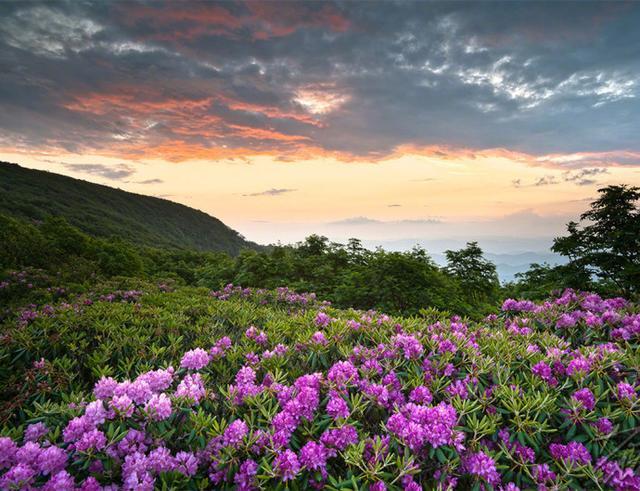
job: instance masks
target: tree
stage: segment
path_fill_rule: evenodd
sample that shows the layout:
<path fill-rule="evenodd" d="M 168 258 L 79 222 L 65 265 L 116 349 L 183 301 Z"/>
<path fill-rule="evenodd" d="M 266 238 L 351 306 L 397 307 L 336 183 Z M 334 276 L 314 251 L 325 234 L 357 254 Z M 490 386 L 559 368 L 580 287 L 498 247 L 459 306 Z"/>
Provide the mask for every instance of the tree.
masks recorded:
<path fill-rule="evenodd" d="M 324 254 L 327 250 L 329 241 L 327 237 L 316 235 L 318 234 L 312 234 L 306 238 L 304 242 L 303 242 L 298 245 L 298 249 L 303 255 L 310 256 L 320 256 Z"/>
<path fill-rule="evenodd" d="M 0 274 L 5 269 L 20 267 L 24 265 L 35 266 L 44 266 L 47 262 L 47 255 L 49 252 L 46 242 L 39 230 L 34 226 L 25 222 L 19 221 L 7 216 L 0 214 Z"/>
<path fill-rule="evenodd" d="M 637 203 L 640 198 L 640 188 L 624 185 L 612 185 L 598 190 L 600 197 L 590 205 L 590 209 L 580 216 L 580 220 L 588 223 L 583 226 L 575 222 L 570 222 L 567 226 L 568 235 L 554 239 L 552 250 L 570 259 L 570 265 L 587 276 L 595 276 L 606 282 L 612 282 L 622 294 L 628 295 L 640 292 L 640 210 Z"/>
<path fill-rule="evenodd" d="M 546 263 L 541 264 L 535 263 L 531 263 L 527 271 L 515 274 L 516 281 L 505 285 L 503 291 L 503 296 L 518 298 L 524 298 L 541 301 L 547 299 L 552 292 L 558 290 L 562 290 L 568 287 L 580 290 L 596 291 L 602 288 L 590 281 L 589 275 L 585 273 L 583 269 L 577 268 L 574 264 L 550 265 Z"/>
<path fill-rule="evenodd" d="M 493 303 L 497 302 L 500 285 L 495 265 L 491 262 L 484 258 L 482 249 L 479 247 L 477 242 L 468 242 L 465 248 L 456 251 L 448 250 L 444 252 L 447 258 L 447 264 L 445 271 L 457 280 L 472 304 L 480 302 L 485 303 Z"/>
<path fill-rule="evenodd" d="M 101 272 L 107 276 L 128 276 L 130 277 L 142 274 L 142 268 L 143 264 L 140 256 L 136 248 L 118 237 L 115 237 L 109 240 L 96 239 L 98 249 L 97 256 L 98 262 Z"/>

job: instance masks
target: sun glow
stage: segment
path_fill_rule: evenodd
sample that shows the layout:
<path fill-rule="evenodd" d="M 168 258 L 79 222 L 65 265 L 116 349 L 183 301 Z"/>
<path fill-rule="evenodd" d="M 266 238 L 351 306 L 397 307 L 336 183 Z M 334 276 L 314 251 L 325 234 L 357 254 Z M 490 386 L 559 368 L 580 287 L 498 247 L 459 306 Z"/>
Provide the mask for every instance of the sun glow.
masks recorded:
<path fill-rule="evenodd" d="M 320 84 L 299 89 L 296 93 L 294 101 L 301 105 L 309 112 L 316 115 L 323 115 L 337 110 L 350 100 L 349 94 L 338 92 L 332 85 Z"/>

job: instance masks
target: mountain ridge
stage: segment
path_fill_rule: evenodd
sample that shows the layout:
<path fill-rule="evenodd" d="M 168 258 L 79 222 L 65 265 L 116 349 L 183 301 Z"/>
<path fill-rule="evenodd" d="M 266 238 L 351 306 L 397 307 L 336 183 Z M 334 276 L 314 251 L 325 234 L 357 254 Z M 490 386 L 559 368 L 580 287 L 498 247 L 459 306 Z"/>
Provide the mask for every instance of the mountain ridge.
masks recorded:
<path fill-rule="evenodd" d="M 44 220 L 48 216 L 60 216 L 87 234 L 98 237 L 120 237 L 138 245 L 155 247 L 159 246 L 204 251 L 222 251 L 235 255 L 245 248 L 259 250 L 264 247 L 248 240 L 220 220 L 202 211 L 162 198 L 139 194 L 46 171 L 25 168 L 16 163 L 0 162 L 0 213 L 34 221 Z"/>

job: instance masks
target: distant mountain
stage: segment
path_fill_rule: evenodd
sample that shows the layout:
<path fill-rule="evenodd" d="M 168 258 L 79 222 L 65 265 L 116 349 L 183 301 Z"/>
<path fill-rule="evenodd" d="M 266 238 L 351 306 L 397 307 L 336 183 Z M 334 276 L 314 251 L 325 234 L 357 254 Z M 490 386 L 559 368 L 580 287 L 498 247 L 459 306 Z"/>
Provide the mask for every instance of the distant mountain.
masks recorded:
<path fill-rule="evenodd" d="M 565 264 L 568 260 L 564 257 L 550 252 L 531 252 L 527 252 L 510 254 L 506 253 L 497 253 L 485 252 L 484 256 L 496 265 L 496 269 L 501 282 L 507 282 L 515 280 L 515 274 L 527 271 L 532 263 L 539 263 L 537 264 L 547 263 L 551 265 Z M 446 257 L 442 254 L 434 253 L 432 256 L 435 262 L 440 265 L 446 265 Z"/>
<path fill-rule="evenodd" d="M 167 200 L 133 193 L 49 172 L 24 168 L 16 164 L 0 162 L 0 213 L 20 218 L 39 221 L 50 215 L 64 217 L 70 223 L 88 234 L 99 237 L 120 237 L 137 244 L 155 247 L 171 247 L 204 251 L 222 251 L 235 255 L 243 248 L 259 249 L 263 247 L 246 240 L 240 234 L 217 219 L 201 211 Z"/>
<path fill-rule="evenodd" d="M 424 247 L 435 262 L 443 267 L 447 263 L 444 251 L 448 249 L 455 250 L 464 247 L 467 240 L 477 240 L 484 251 L 484 256 L 496 265 L 497 272 L 501 282 L 513 281 L 516 274 L 527 271 L 532 263 L 547 263 L 551 265 L 566 264 L 567 258 L 549 251 L 553 241 L 552 237 L 526 237 L 522 238 L 506 237 L 474 237 L 466 240 L 458 238 L 442 239 L 400 239 L 392 241 L 378 241 L 364 240 L 363 243 L 366 247 L 373 248 L 380 246 L 387 250 L 408 250 L 417 245 Z"/>
<path fill-rule="evenodd" d="M 486 253 L 485 257 L 496 264 L 497 271 L 501 281 L 506 282 L 515 280 L 515 274 L 527 271 L 532 263 L 536 263 L 540 264 L 545 263 L 552 265 L 566 264 L 569 260 L 565 257 L 551 252 L 527 252 L 518 254 L 498 254 Z"/>

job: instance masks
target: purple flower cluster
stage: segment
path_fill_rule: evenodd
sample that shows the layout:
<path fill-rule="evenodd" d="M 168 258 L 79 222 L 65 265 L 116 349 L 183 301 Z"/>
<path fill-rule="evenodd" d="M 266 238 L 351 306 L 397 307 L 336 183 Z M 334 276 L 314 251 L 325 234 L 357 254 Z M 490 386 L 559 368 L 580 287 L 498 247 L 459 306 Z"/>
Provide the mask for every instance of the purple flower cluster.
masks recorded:
<path fill-rule="evenodd" d="M 311 343 L 317 345 L 324 346 L 328 344 L 328 342 L 323 332 L 319 331 L 316 331 L 311 337 Z"/>
<path fill-rule="evenodd" d="M 263 389 L 263 387 L 256 384 L 257 375 L 254 369 L 248 366 L 243 366 L 237 373 L 235 379 L 235 384 L 229 386 L 229 393 L 233 395 L 235 404 L 241 404 L 249 397 L 253 397 L 260 393 Z"/>
<path fill-rule="evenodd" d="M 151 395 L 145 406 L 145 412 L 153 419 L 157 421 L 161 421 L 170 417 L 172 413 L 172 406 L 170 398 L 165 393 Z"/>
<path fill-rule="evenodd" d="M 50 432 L 46 425 L 42 422 L 32 424 L 28 425 L 24 433 L 24 440 L 30 442 L 36 442 L 44 436 Z"/>
<path fill-rule="evenodd" d="M 287 449 L 276 455 L 273 465 L 277 473 L 282 479 L 284 482 L 295 479 L 296 476 L 300 470 L 300 464 L 296 455 L 291 449 Z"/>
<path fill-rule="evenodd" d="M 588 411 L 592 411 L 595 407 L 595 397 L 589 388 L 584 388 L 577 391 L 573 394 L 572 398 L 579 403 L 582 407 Z"/>
<path fill-rule="evenodd" d="M 337 393 L 332 393 L 326 407 L 327 412 L 332 418 L 337 419 L 341 418 L 345 419 L 349 417 L 350 413 L 349 407 L 346 401 Z"/>
<path fill-rule="evenodd" d="M 177 387 L 175 394 L 176 397 L 184 398 L 194 404 L 198 404 L 202 398 L 204 398 L 206 394 L 205 388 L 200 374 L 196 373 L 197 374 L 189 374 L 184 377 Z"/>
<path fill-rule="evenodd" d="M 535 303 L 531 301 L 525 300 L 518 301 L 514 299 L 506 299 L 501 307 L 502 311 L 509 312 L 534 312 L 537 307 Z"/>
<path fill-rule="evenodd" d="M 327 460 L 329 456 L 329 452 L 324 445 L 313 441 L 309 441 L 300 449 L 299 456 L 299 462 L 307 469 L 314 471 L 319 471 L 325 479 L 327 476 L 327 469 L 326 471 Z"/>
<path fill-rule="evenodd" d="M 617 386 L 617 397 L 622 400 L 627 400 L 631 401 L 636 399 L 637 395 L 636 390 L 633 386 L 626 382 L 619 382 Z"/>
<path fill-rule="evenodd" d="M 210 354 L 202 348 L 197 348 L 186 352 L 182 357 L 180 367 L 193 370 L 199 370 L 205 367 L 210 361 Z"/>
<path fill-rule="evenodd" d="M 223 435 L 222 442 L 224 446 L 237 448 L 246 436 L 248 435 L 249 431 L 247 424 L 243 420 L 237 419 L 232 423 L 228 426 Z"/>
<path fill-rule="evenodd" d="M 500 482 L 500 476 L 497 470 L 495 461 L 488 455 L 481 451 L 476 453 L 471 453 L 464 457 L 462 464 L 465 471 L 470 474 L 478 477 L 482 479 L 493 486 L 494 486 Z"/>
<path fill-rule="evenodd" d="M 604 483 L 610 486 L 616 491 L 634 491 L 640 489 L 640 475 L 635 475 L 634 471 L 630 468 L 622 469 L 618 463 L 609 460 L 605 457 L 601 457 L 597 462 L 596 468 L 602 471 Z"/>
<path fill-rule="evenodd" d="M 389 431 L 400 438 L 414 451 L 418 451 L 428 444 L 435 448 L 444 445 L 450 445 L 461 449 L 464 435 L 460 432 L 454 430 L 458 420 L 458 416 L 454 407 L 441 401 L 436 407 L 431 407 L 410 403 L 405 404 L 400 411 L 389 417 L 386 426 Z"/>
<path fill-rule="evenodd" d="M 589 373 L 592 367 L 592 362 L 589 360 L 581 356 L 578 356 L 569 362 L 566 368 L 566 374 L 573 377 L 580 378 L 584 377 L 585 375 Z"/>
<path fill-rule="evenodd" d="M 329 456 L 335 456 L 337 451 L 343 451 L 350 445 L 358 443 L 359 438 L 356 429 L 352 426 L 347 424 L 340 427 L 326 430 L 321 436 L 320 441 L 328 450 Z"/>
<path fill-rule="evenodd" d="M 317 313 L 317 314 L 314 321 L 317 327 L 326 327 L 330 324 L 332 320 L 331 317 L 324 312 L 321 311 Z"/>
<path fill-rule="evenodd" d="M 566 445 L 554 443 L 550 445 L 549 450 L 552 457 L 557 460 L 564 460 L 568 462 L 580 464 L 588 464 L 592 461 L 591 456 L 587 448 L 582 443 L 576 442 L 570 442 Z"/>
<path fill-rule="evenodd" d="M 541 360 L 532 367 L 532 373 L 540 378 L 546 382 L 551 386 L 556 386 L 558 382 L 554 376 L 551 368 L 548 364 Z"/>
<path fill-rule="evenodd" d="M 503 305 L 502 310 L 511 314 L 529 315 L 546 328 L 552 328 L 558 333 L 579 340 L 586 329 L 604 339 L 611 339 L 615 341 L 627 341 L 640 337 L 640 314 L 630 309 L 630 303 L 621 298 L 602 299 L 598 294 L 580 293 L 567 289 L 555 300 L 538 305 L 528 301 L 518 301 L 511 299 L 506 300 Z"/>
<path fill-rule="evenodd" d="M 68 458 L 67 453 L 61 448 L 54 446 L 41 446 L 37 443 L 30 441 L 25 442 L 23 446 L 19 447 L 9 437 L 0 437 L 0 470 L 9 469 L 0 479 L 0 489 L 28 489 L 38 476 L 51 476 L 50 482 L 54 482 L 67 476 L 65 469 Z M 56 489 L 50 485 L 49 489 Z M 58 476 L 61 472 L 66 474 Z"/>
<path fill-rule="evenodd" d="M 260 289 L 245 288 L 231 284 L 227 284 L 222 290 L 209 292 L 213 298 L 225 301 L 233 299 L 241 299 L 252 300 L 261 305 L 274 304 L 283 304 L 295 307 L 300 307 L 304 308 L 318 304 L 322 306 L 328 306 L 331 302 L 317 302 L 315 293 L 297 293 L 287 287 L 282 287 L 278 288 L 273 292 L 268 290 Z"/>
<path fill-rule="evenodd" d="M 402 350 L 403 354 L 406 359 L 413 359 L 417 358 L 422 355 L 424 350 L 422 344 L 412 335 L 399 334 L 392 337 L 391 341 L 396 349 Z"/>
<path fill-rule="evenodd" d="M 209 353 L 212 359 L 218 359 L 223 357 L 228 349 L 231 347 L 232 343 L 230 338 L 225 336 L 218 340 L 214 346 L 210 348 Z"/>
<path fill-rule="evenodd" d="M 356 384 L 359 379 L 358 369 L 349 361 L 339 361 L 330 368 L 327 375 L 327 379 L 341 389 L 350 384 Z"/>
<path fill-rule="evenodd" d="M 265 332 L 261 330 L 259 330 L 254 326 L 250 326 L 245 332 L 245 336 L 260 345 L 264 345 L 268 342 L 268 338 Z"/>

